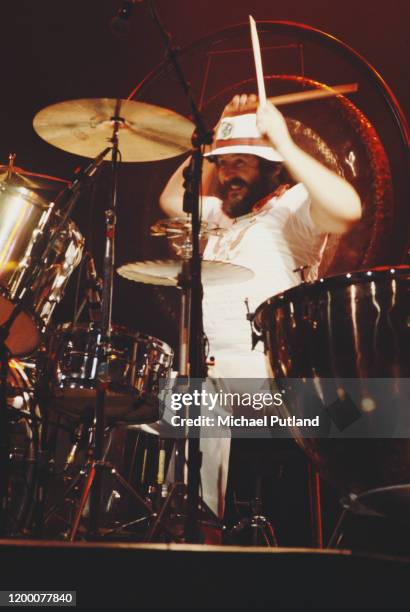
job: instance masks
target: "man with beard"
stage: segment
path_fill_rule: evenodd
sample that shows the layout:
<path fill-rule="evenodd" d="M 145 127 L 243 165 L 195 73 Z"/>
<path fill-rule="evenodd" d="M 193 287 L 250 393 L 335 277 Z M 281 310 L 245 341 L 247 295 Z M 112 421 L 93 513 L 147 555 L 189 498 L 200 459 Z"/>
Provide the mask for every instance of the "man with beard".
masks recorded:
<path fill-rule="evenodd" d="M 264 379 L 267 375 L 262 347 L 251 350 L 250 330 L 245 303 L 247 299 L 252 312 L 268 298 L 301 283 L 301 276 L 297 269 L 305 266 L 306 280 L 315 280 L 328 233 L 344 233 L 361 217 L 360 199 L 351 185 L 303 151 L 293 142 L 282 114 L 270 103 L 258 108 L 256 96 L 238 95 L 226 106 L 216 129 L 213 145 L 205 155 L 203 175 L 202 219 L 226 229 L 222 235 L 209 237 L 203 259 L 222 261 L 247 267 L 254 272 L 254 277 L 245 283 L 230 285 L 228 278 L 226 288 L 204 286 L 203 312 L 205 333 L 209 342 L 209 355 L 215 358 L 215 365 L 209 368 L 209 378 L 216 381 L 216 388 L 231 392 L 237 391 L 232 379 L 255 378 Z M 202 439 L 201 448 L 204 456 L 201 474 L 205 500 L 217 514 L 222 515 L 229 451 L 229 437 L 226 431 L 226 439 Z M 161 207 L 169 216 L 182 216 L 183 172 L 186 161 L 170 179 L 161 197 Z"/>

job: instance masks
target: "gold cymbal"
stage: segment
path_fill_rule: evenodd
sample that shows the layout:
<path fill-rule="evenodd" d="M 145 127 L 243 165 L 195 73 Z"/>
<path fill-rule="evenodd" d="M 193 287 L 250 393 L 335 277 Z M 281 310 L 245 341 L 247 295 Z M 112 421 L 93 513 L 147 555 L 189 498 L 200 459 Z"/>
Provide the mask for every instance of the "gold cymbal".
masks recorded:
<path fill-rule="evenodd" d="M 155 260 L 153 261 L 139 261 L 123 265 L 116 270 L 119 275 L 135 282 L 166 286 L 178 286 L 178 277 L 182 270 L 182 260 Z M 222 285 L 224 286 L 243 282 L 252 279 L 254 274 L 251 270 L 245 267 L 224 262 L 203 260 L 201 265 L 202 269 L 202 280 L 204 284 L 213 286 Z"/>
<path fill-rule="evenodd" d="M 73 154 L 93 159 L 110 143 L 113 135 L 114 115 L 120 117 L 119 148 L 122 162 L 145 162 L 170 158 L 181 154 L 191 149 L 191 137 L 195 126 L 187 119 L 172 110 L 141 102 L 103 98 L 64 101 L 47 107 L 37 113 L 33 121 L 33 128 L 39 136 L 51 145 Z M 106 158 L 110 159 L 110 152 Z"/>

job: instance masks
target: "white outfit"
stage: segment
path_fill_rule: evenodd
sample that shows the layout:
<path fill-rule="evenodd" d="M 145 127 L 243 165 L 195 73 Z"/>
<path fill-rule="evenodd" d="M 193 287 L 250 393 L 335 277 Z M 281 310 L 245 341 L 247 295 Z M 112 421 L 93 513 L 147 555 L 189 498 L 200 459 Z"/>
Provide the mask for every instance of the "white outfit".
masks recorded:
<path fill-rule="evenodd" d="M 240 378 L 267 378 L 263 347 L 259 344 L 252 352 L 251 347 L 251 331 L 244 300 L 248 297 L 251 313 L 269 297 L 282 292 L 300 283 L 301 279 L 300 273 L 293 270 L 306 264 L 310 267 L 305 272 L 305 278 L 312 280 L 316 278 L 319 265 L 326 241 L 326 235 L 320 234 L 315 228 L 310 215 L 310 198 L 303 184 L 297 184 L 279 197 L 272 197 L 259 211 L 231 220 L 222 212 L 220 199 L 210 197 L 202 198 L 202 219 L 228 229 L 220 236 L 210 236 L 204 254 L 204 259 L 222 261 L 244 266 L 254 271 L 254 277 L 248 281 L 223 287 L 204 287 L 203 312 L 205 333 L 208 339 L 210 348 L 209 355 L 215 357 L 215 365 L 209 368 L 208 375 L 217 387 L 232 392 L 236 389 L 226 389 L 227 379 Z M 201 476 L 204 500 L 215 513 L 221 515 L 223 511 L 223 502 L 226 486 L 230 444 L 229 429 L 225 438 L 201 438 L 203 457 Z"/>

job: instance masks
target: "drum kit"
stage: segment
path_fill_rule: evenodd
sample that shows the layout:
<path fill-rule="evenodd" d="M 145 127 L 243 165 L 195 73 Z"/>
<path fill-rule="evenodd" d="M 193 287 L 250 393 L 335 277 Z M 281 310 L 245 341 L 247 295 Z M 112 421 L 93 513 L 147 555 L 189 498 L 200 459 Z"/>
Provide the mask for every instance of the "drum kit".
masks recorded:
<path fill-rule="evenodd" d="M 141 480 L 145 488 L 138 487 L 130 476 L 124 477 L 109 458 L 111 439 L 119 425 L 143 431 L 159 419 L 159 388 L 170 377 L 175 352 L 160 339 L 112 324 L 113 279 L 119 163 L 137 163 L 164 160 L 193 150 L 191 138 L 199 122 L 195 107 L 190 106 L 197 125 L 170 109 L 132 100 L 100 98 L 65 101 L 44 108 L 34 117 L 33 128 L 44 141 L 66 152 L 87 158 L 87 163 L 70 181 L 18 168 L 13 154 L 0 170 L 0 536 L 51 536 L 48 527 L 69 506 L 68 518 L 64 516 L 63 536 L 72 541 L 80 535 L 102 537 L 119 487 L 136 503 L 135 516 L 125 524 L 122 519 L 104 532 L 117 534 L 136 524 L 145 526 L 137 538 L 150 542 L 160 534 L 175 541 L 185 536 L 167 518 L 164 508 L 177 507 L 173 517 L 181 515 L 181 507 L 170 494 L 164 477 L 170 453 L 163 439 L 158 437 L 153 458 L 148 444 L 142 450 Z M 410 266 L 396 266 L 346 274 L 301 285 L 263 303 L 251 317 L 255 335 L 263 340 L 270 373 L 285 389 L 288 379 L 301 378 L 326 408 L 320 389 L 321 380 L 389 378 L 393 381 L 409 376 Z M 367 490 L 401 483 L 410 477 L 410 449 L 407 439 L 383 441 L 385 452 L 371 440 L 336 440 L 305 438 L 293 436 L 322 474 L 347 492 Z M 198 247 L 196 240 L 224 231 L 220 228 L 180 218 L 157 221 L 150 230 L 153 236 L 166 236 L 179 259 L 132 262 L 118 267 L 118 274 L 132 282 L 175 287 L 181 290 L 178 375 L 187 376 L 191 347 L 188 342 L 195 289 L 185 283 L 188 264 Z M 105 215 L 105 242 L 103 280 L 99 281 L 91 255 L 85 252 L 85 239 L 70 216 L 85 186 L 98 179 L 98 171 L 103 162 L 111 166 L 111 200 Z M 55 306 L 64 298 L 68 281 L 83 258 L 88 270 L 86 298 L 71 321 L 54 326 Z M 204 283 L 221 287 L 251 279 L 251 270 L 224 262 L 203 261 L 199 269 Z M 63 492 L 53 500 L 53 476 L 59 460 L 59 428 L 66 428 L 70 423 L 71 444 L 63 456 Z M 109 473 L 116 480 L 108 494 L 104 489 L 103 475 Z M 89 322 L 78 322 L 84 305 L 88 304 Z M 291 399 L 285 409 L 297 415 L 299 405 Z M 53 202 L 45 198 L 44 192 L 59 192 Z M 361 462 L 364 445 L 370 460 Z M 137 464 L 134 447 L 130 463 Z"/>
<path fill-rule="evenodd" d="M 122 424 L 137 426 L 157 421 L 159 382 L 170 375 L 173 362 L 173 350 L 165 342 L 153 337 L 133 332 L 111 323 L 112 277 L 104 271 L 104 282 L 97 278 L 93 257 L 84 251 L 85 239 L 70 217 L 79 194 L 92 179 L 103 160 L 107 161 L 111 148 L 106 147 L 108 142 L 120 152 L 121 163 L 159 160 L 179 155 L 189 150 L 193 123 L 168 109 L 129 100 L 92 99 L 63 102 L 43 109 L 34 118 L 34 130 L 45 140 L 62 150 L 94 160 L 75 175 L 73 182 L 28 171 L 15 166 L 15 155 L 10 155 L 8 165 L 0 168 L 0 327 L 4 337 L 2 391 L 4 396 L 2 442 L 4 466 L 2 488 L 3 496 L 2 533 L 8 535 L 34 532 L 40 535 L 52 512 L 45 507 L 39 509 L 49 485 L 56 449 L 51 447 L 47 430 L 55 415 L 67 417 L 78 428 L 78 424 L 87 422 L 85 429 L 91 440 L 88 450 L 95 455 L 96 437 L 95 422 L 90 424 L 90 407 L 97 403 L 101 380 L 104 386 L 103 447 L 107 437 L 106 427 Z M 117 269 L 120 275 L 135 282 L 179 287 L 183 264 L 192 254 L 191 230 L 187 218 L 161 220 L 152 227 L 152 236 L 166 236 L 179 256 L 176 260 L 144 261 L 127 264 Z M 63 299 L 68 281 L 83 258 L 87 269 L 86 298 L 71 322 L 53 326 L 53 315 L 56 305 Z M 240 282 L 253 275 L 248 269 L 221 262 L 204 262 L 202 273 L 205 282 L 215 285 Z M 114 264 L 115 209 L 106 218 L 111 270 Z M 74 540 L 88 497 L 79 500 L 80 511 L 67 533 Z M 104 329 L 104 305 L 100 303 L 105 284 L 109 294 L 108 329 Z M 201 237 L 223 231 L 202 222 Z M 139 502 L 155 517 L 152 504 L 132 491 Z M 37 192 L 59 191 L 52 203 Z M 87 304 L 90 322 L 78 322 L 81 312 Z M 25 491 L 18 476 L 24 468 L 27 472 Z M 188 321 L 187 304 L 182 299 L 182 320 Z M 181 356 L 184 352 L 182 344 L 187 332 L 186 328 L 181 330 Z M 25 437 L 16 444 L 14 438 L 21 436 L 22 423 Z M 39 465 L 45 456 L 49 465 Z M 102 463 L 103 449 L 96 460 Z M 68 487 L 72 492 L 78 481 Z M 113 192 L 117 188 L 113 176 Z"/>
<path fill-rule="evenodd" d="M 43 506 L 57 449 L 50 444 L 47 427 L 55 414 L 75 424 L 75 443 L 64 459 L 71 467 L 81 440 L 88 436 L 87 453 L 95 454 L 96 430 L 89 410 L 97 401 L 100 378 L 105 382 L 103 448 L 113 428 L 121 424 L 142 429 L 158 419 L 158 397 L 160 381 L 170 377 L 174 356 L 172 348 L 159 339 L 109 323 L 109 335 L 102 329 L 100 295 L 102 286 L 89 253 L 84 257 L 89 266 L 87 293 L 90 323 L 78 323 L 79 312 L 72 322 L 53 326 L 53 311 L 64 296 L 68 281 L 84 255 L 85 240 L 70 215 L 83 182 L 93 179 L 94 172 L 110 152 L 104 148 L 114 125 L 120 145 L 121 162 L 160 160 L 190 150 L 189 137 L 193 127 L 188 120 L 167 109 L 128 100 L 93 99 L 64 102 L 41 110 L 34 119 L 34 128 L 41 137 L 59 148 L 94 160 L 71 182 L 17 168 L 12 154 L 7 165 L 0 168 L 0 328 L 3 333 L 2 385 L 3 405 L 2 533 L 8 535 L 43 532 L 61 502 Z M 400 266 L 363 271 L 307 283 L 267 300 L 255 313 L 253 324 L 257 334 L 263 337 L 271 376 L 285 386 L 287 379 L 301 377 L 306 381 L 347 378 L 390 377 L 394 380 L 408 376 L 410 267 Z M 294 437 L 327 479 L 351 492 L 401 482 L 410 475 L 407 441 L 395 442 L 395 457 L 398 452 L 404 461 L 386 473 L 387 458 L 366 440 L 375 458 L 367 470 L 356 472 L 352 462 L 339 462 L 340 445 L 359 462 L 359 449 L 353 440 L 333 441 Z M 167 237 L 179 259 L 132 262 L 118 267 L 117 273 L 133 282 L 182 288 L 181 317 L 178 370 L 183 372 L 187 355 L 187 295 L 180 283 L 183 264 L 192 255 L 192 236 L 190 222 L 185 218 L 160 220 L 151 227 L 151 235 Z M 147 454 L 141 473 L 151 470 L 151 482 L 143 494 L 118 474 L 119 481 L 139 506 L 136 523 L 144 519 L 148 526 L 142 537 L 150 539 L 158 533 L 158 507 L 153 495 L 164 497 L 163 440 L 157 439 L 154 456 Z M 62 494 L 62 503 L 77 491 L 76 508 L 64 533 L 71 541 L 78 536 L 81 520 L 90 512 L 87 485 L 79 499 L 79 481 L 92 473 L 93 464 L 87 458 Z M 202 262 L 202 281 L 218 286 L 249 280 L 253 272 L 224 262 Z M 201 238 L 224 230 L 201 223 Z M 53 203 L 37 194 L 63 188 Z M 97 460 L 116 473 L 115 466 L 105 460 L 104 449 Z M 107 344 L 104 358 L 100 355 L 105 333 Z M 99 367 L 102 360 L 106 366 L 102 375 Z"/>

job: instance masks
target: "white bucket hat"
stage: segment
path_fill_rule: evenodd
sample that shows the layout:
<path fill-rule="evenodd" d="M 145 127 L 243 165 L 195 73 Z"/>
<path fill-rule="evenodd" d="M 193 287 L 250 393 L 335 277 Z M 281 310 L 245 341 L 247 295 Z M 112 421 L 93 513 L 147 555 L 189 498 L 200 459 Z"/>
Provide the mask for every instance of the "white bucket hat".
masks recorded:
<path fill-rule="evenodd" d="M 250 113 L 229 117 L 224 117 L 218 127 L 212 146 L 211 150 L 205 153 L 205 157 L 209 157 L 219 155 L 239 153 L 255 155 L 273 162 L 284 162 L 283 158 L 273 147 L 268 145 L 260 133 L 256 125 L 256 113 Z"/>

